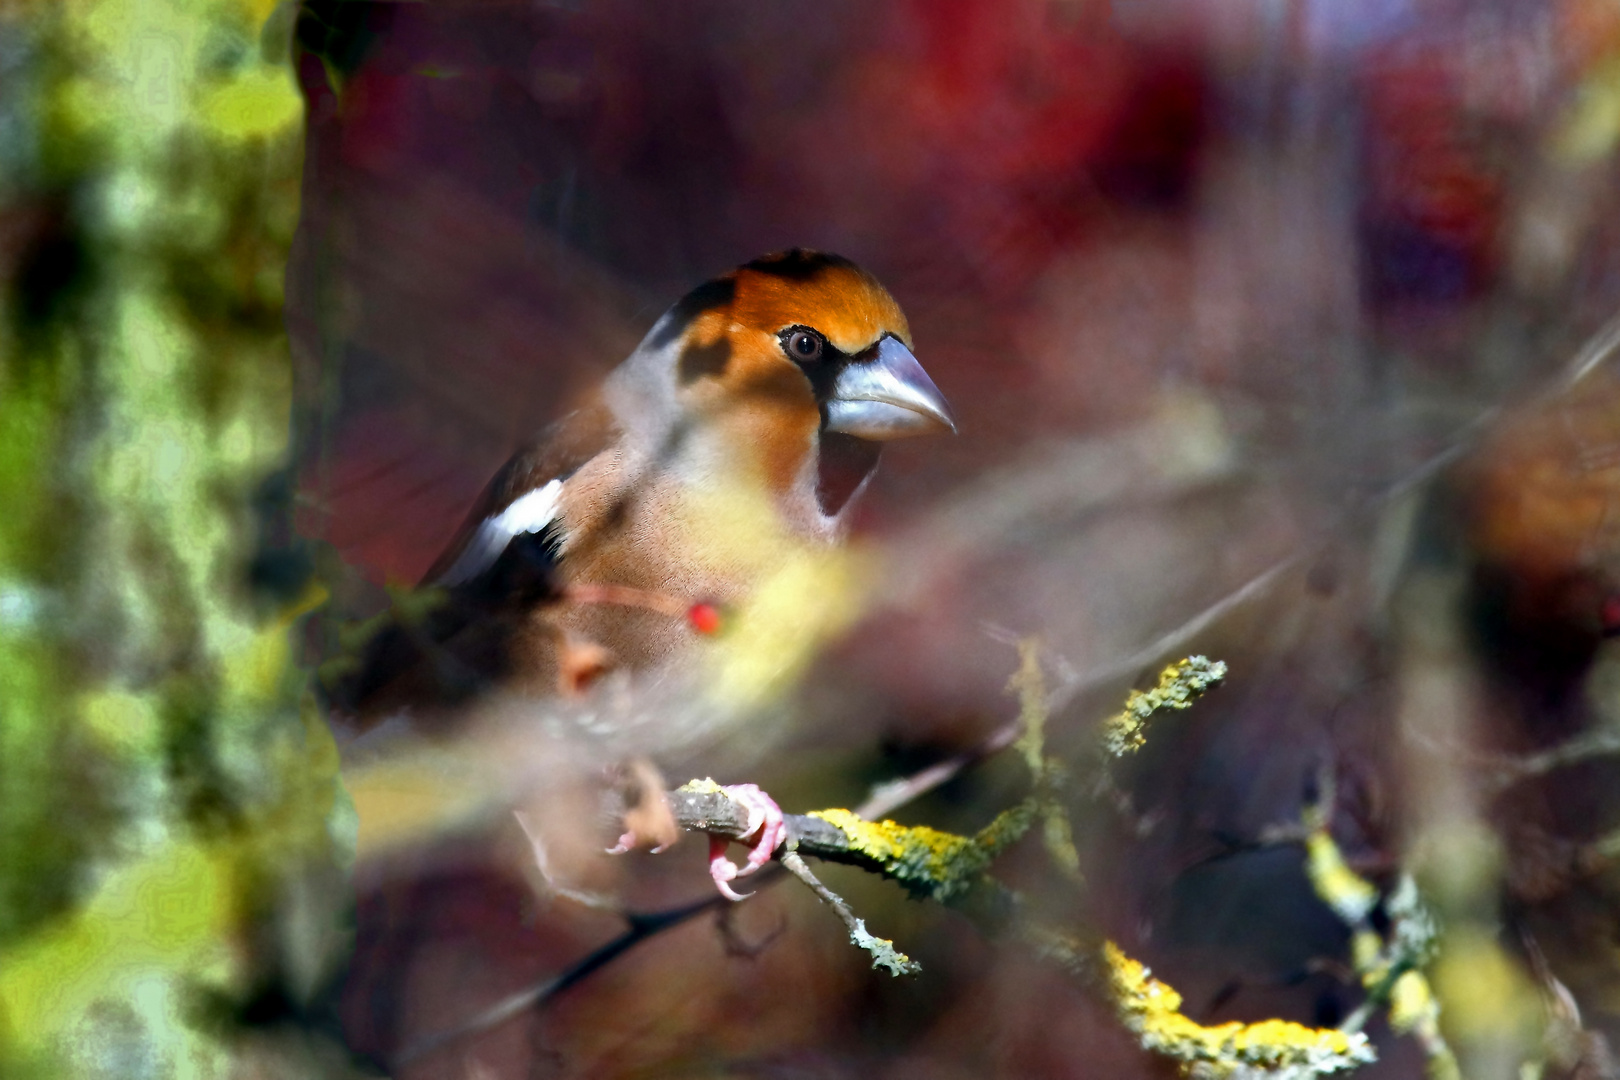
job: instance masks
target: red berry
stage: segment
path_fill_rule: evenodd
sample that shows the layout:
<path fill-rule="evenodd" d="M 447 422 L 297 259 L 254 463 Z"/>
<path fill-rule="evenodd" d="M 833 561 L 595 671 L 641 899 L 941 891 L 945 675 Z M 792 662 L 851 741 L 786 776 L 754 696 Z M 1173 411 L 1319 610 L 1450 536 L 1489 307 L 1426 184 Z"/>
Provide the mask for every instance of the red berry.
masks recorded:
<path fill-rule="evenodd" d="M 1620 636 L 1620 594 L 1612 594 L 1604 600 L 1601 609 L 1601 628 L 1603 635 L 1609 637 Z"/>
<path fill-rule="evenodd" d="M 688 610 L 687 615 L 688 620 L 693 629 L 700 634 L 711 635 L 718 633 L 722 626 L 722 614 L 716 606 L 706 603 L 693 604 Z"/>

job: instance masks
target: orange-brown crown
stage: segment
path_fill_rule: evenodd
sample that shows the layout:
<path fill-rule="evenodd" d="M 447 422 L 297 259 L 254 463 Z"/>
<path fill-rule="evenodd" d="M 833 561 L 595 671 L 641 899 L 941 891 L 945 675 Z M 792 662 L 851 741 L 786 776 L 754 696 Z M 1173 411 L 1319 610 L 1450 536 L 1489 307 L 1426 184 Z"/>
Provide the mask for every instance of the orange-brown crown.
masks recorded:
<path fill-rule="evenodd" d="M 889 293 L 875 278 L 841 256 L 794 248 L 784 253 L 762 257 L 739 268 L 733 275 L 737 292 L 731 307 L 732 318 L 743 325 L 773 333 L 792 325 L 808 325 L 821 332 L 834 347 L 847 354 L 859 353 L 890 332 L 910 346 L 910 331 L 904 314 Z"/>
<path fill-rule="evenodd" d="M 767 471 L 783 481 L 810 447 L 822 416 L 813 383 L 817 376 L 812 365 L 799 366 L 783 352 L 782 332 L 793 327 L 811 328 L 846 357 L 862 353 L 890 333 L 910 346 L 910 328 L 897 303 L 875 278 L 841 256 L 799 248 L 757 259 L 692 291 L 673 308 L 651 342 L 655 347 L 677 341 L 676 382 L 689 407 L 712 416 L 726 413 L 767 462 Z"/>
<path fill-rule="evenodd" d="M 848 259 L 828 253 L 796 248 L 754 260 L 721 277 L 701 285 L 677 303 L 653 344 L 661 346 L 679 335 L 690 344 L 708 344 L 735 325 L 773 335 L 790 326 L 801 325 L 816 329 L 837 349 L 847 354 L 858 353 L 889 333 L 911 346 L 910 330 L 903 312 L 881 283 Z"/>

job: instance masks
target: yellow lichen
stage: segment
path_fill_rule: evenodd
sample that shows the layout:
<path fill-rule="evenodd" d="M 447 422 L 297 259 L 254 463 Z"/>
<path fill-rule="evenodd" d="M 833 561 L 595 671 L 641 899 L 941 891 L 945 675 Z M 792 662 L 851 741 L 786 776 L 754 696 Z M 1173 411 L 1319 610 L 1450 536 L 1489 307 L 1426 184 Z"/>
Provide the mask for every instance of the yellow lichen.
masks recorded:
<path fill-rule="evenodd" d="M 1104 746 L 1111 755 L 1118 756 L 1133 753 L 1145 744 L 1145 724 L 1154 714 L 1169 709 L 1186 709 L 1204 693 L 1224 679 L 1227 670 L 1224 662 L 1208 660 L 1205 656 L 1191 656 L 1167 667 L 1161 673 L 1156 687 L 1148 691 L 1132 691 L 1122 711 L 1105 722 L 1103 732 Z"/>
<path fill-rule="evenodd" d="M 1414 1035 L 1427 1057 L 1427 1075 L 1433 1080 L 1458 1080 L 1458 1064 L 1439 1028 L 1440 1006 L 1428 979 L 1420 970 L 1432 951 L 1435 927 L 1410 877 L 1403 876 L 1388 897 L 1382 898 L 1376 887 L 1350 869 L 1327 827 L 1327 813 L 1321 805 L 1306 810 L 1306 870 L 1316 893 L 1352 931 L 1350 959 L 1369 997 L 1346 1026 L 1358 1028 L 1380 1002 L 1387 1008 L 1390 1027 L 1398 1034 Z M 1388 940 L 1372 926 L 1368 917 L 1381 900 L 1390 921 Z"/>
<path fill-rule="evenodd" d="M 1348 924 L 1359 925 L 1379 901 L 1379 891 L 1369 882 L 1350 869 L 1327 829 L 1318 826 L 1306 838 L 1307 872 L 1315 893 Z"/>
<path fill-rule="evenodd" d="M 818 810 L 809 814 L 838 828 L 850 843 L 851 850 L 871 860 L 887 876 L 904 885 L 914 893 L 942 901 L 960 895 L 981 877 L 994 857 L 1027 831 L 1033 818 L 1033 807 L 1027 802 L 1000 814 L 984 829 L 970 838 L 922 826 L 904 826 L 891 821 L 869 822 L 845 809 Z"/>
<path fill-rule="evenodd" d="M 1380 963 L 1384 944 L 1382 938 L 1372 929 L 1362 929 L 1353 934 L 1351 941 L 1351 955 L 1352 963 L 1356 971 L 1363 972 L 1370 970 L 1374 965 Z"/>
<path fill-rule="evenodd" d="M 1046 766 L 1044 758 L 1044 728 L 1047 717 L 1045 688 L 1039 661 L 1039 640 L 1032 638 L 1019 642 L 1020 667 L 1006 686 L 1006 691 L 1016 696 L 1019 702 L 1019 725 L 1022 733 L 1013 746 L 1022 754 L 1033 777 L 1038 781 L 1043 777 Z"/>
<path fill-rule="evenodd" d="M 1397 978 L 1391 989 L 1389 997 L 1389 1020 L 1392 1030 L 1401 1034 L 1411 1031 L 1421 1023 L 1433 1019 L 1437 1019 L 1438 1007 L 1427 979 L 1418 971 L 1407 971 Z"/>
<path fill-rule="evenodd" d="M 1103 951 L 1110 993 L 1126 1027 L 1137 1035 L 1143 1047 L 1179 1061 L 1186 1072 L 1196 1064 L 1216 1076 L 1226 1076 L 1244 1068 L 1306 1068 L 1320 1074 L 1349 1068 L 1375 1059 L 1365 1036 L 1331 1029 L 1310 1028 L 1290 1021 L 1270 1020 L 1249 1024 L 1234 1021 L 1214 1026 L 1204 1026 L 1180 1013 L 1182 998 L 1173 988 L 1153 978 L 1148 967 L 1124 954 L 1113 942 L 1104 942 Z"/>
<path fill-rule="evenodd" d="M 1045 726 L 1048 718 L 1047 693 L 1040 663 L 1040 644 L 1038 638 L 1026 638 L 1019 643 L 1020 667 L 1006 687 L 1007 692 L 1016 696 L 1019 702 L 1019 723 L 1022 733 L 1013 746 L 1023 757 L 1035 783 L 1035 809 L 1043 824 L 1042 833 L 1045 847 L 1055 867 L 1072 881 L 1081 882 L 1080 857 L 1073 841 L 1073 831 L 1066 809 L 1055 795 L 1066 779 L 1066 771 L 1060 763 L 1046 757 L 1044 747 Z"/>
<path fill-rule="evenodd" d="M 711 778 L 705 778 L 701 780 L 694 779 L 682 785 L 677 791 L 693 794 L 720 794 L 723 790 L 722 786 Z"/>

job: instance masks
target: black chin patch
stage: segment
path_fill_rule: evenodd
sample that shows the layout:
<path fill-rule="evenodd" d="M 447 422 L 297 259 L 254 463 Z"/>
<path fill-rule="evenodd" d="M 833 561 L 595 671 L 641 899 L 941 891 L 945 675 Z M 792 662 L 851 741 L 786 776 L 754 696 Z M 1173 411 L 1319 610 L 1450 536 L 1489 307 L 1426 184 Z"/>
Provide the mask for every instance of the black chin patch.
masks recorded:
<path fill-rule="evenodd" d="M 862 483 L 876 468 L 880 453 L 880 444 L 843 433 L 823 431 L 820 435 L 816 497 L 822 513 L 829 517 L 837 515 Z"/>

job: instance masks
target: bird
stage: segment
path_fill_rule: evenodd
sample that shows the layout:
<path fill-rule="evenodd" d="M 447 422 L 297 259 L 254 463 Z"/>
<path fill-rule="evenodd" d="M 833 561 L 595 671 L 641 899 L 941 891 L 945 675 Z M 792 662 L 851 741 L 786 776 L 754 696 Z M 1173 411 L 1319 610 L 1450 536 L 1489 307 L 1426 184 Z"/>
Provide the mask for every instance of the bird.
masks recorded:
<path fill-rule="evenodd" d="M 910 327 L 898 303 L 875 277 L 840 255 L 797 247 L 756 259 L 693 288 L 664 313 L 595 394 L 520 449 L 493 476 L 452 541 L 424 575 L 414 604 L 404 604 L 327 688 L 333 709 L 362 728 L 388 715 L 445 716 L 498 690 L 532 698 L 578 699 L 610 673 L 664 673 L 689 663 L 693 649 L 797 550 L 835 547 L 846 537 L 852 508 L 870 482 L 884 441 L 957 431 L 951 408 L 913 353 Z M 712 851 L 711 870 L 720 888 L 766 863 L 782 837 L 780 809 L 752 784 L 727 789 L 759 825 L 746 866 L 739 870 L 723 858 L 724 840 Z M 629 831 L 619 849 L 649 839 Z"/>

